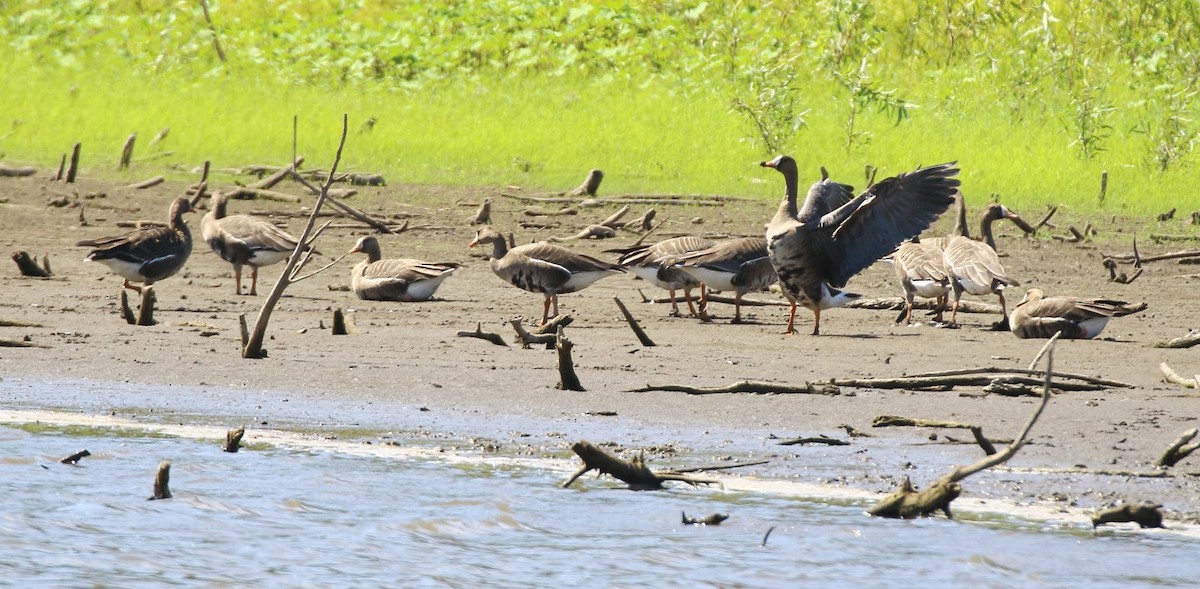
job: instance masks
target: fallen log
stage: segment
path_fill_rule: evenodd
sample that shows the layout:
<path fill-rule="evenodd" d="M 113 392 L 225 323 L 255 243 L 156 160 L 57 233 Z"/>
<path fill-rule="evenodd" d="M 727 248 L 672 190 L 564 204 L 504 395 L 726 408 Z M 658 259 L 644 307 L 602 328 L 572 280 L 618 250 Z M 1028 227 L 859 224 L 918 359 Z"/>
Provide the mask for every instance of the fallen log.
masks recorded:
<path fill-rule="evenodd" d="M 553 335 L 557 334 L 559 326 L 565 327 L 570 325 L 573 321 L 573 316 L 569 315 L 559 315 L 552 318 L 544 324 L 538 326 L 533 329 L 532 333 L 537 334 L 549 334 Z"/>
<path fill-rule="evenodd" d="M 731 517 L 727 514 L 715 513 L 700 519 L 687 516 L 686 512 L 682 512 L 682 525 L 702 525 L 706 526 L 711 525 L 718 525 Z"/>
<path fill-rule="evenodd" d="M 979 374 L 1012 374 L 1036 376 L 1040 378 L 1044 376 L 1045 372 L 1040 370 L 1015 368 L 983 367 L 977 368 L 952 369 L 943 371 L 935 371 L 906 375 L 910 377 L 924 377 L 947 376 Z M 1107 379 L 1072 373 L 1059 372 L 1055 374 L 1057 380 L 1067 379 L 1076 380 L 1104 387 L 1121 388 L 1135 388 L 1133 384 L 1115 380 Z"/>
<path fill-rule="evenodd" d="M 644 456 L 641 452 L 629 461 L 621 460 L 585 440 L 573 443 L 571 450 L 585 462 L 569 479 L 562 484 L 562 488 L 567 488 L 582 475 L 592 470 L 597 470 L 599 474 L 607 474 L 625 483 L 633 490 L 658 490 L 663 488 L 663 483 L 667 481 L 679 481 L 695 486 L 703 484 L 720 484 L 717 480 L 699 479 L 672 472 L 653 472 L 646 466 Z"/>
<path fill-rule="evenodd" d="M 300 203 L 302 199 L 300 197 L 289 194 L 261 188 L 249 187 L 239 187 L 227 193 L 227 196 L 232 199 L 246 200 L 261 199 L 289 203 Z"/>
<path fill-rule="evenodd" d="M 803 437 L 790 439 L 778 442 L 777 445 L 785 446 L 794 445 L 821 444 L 835 446 L 843 446 L 850 445 L 850 442 L 833 438 L 823 435 L 815 437 Z"/>
<path fill-rule="evenodd" d="M 1200 249 L 1194 249 L 1192 250 L 1185 250 L 1163 254 L 1147 256 L 1141 256 L 1136 253 L 1118 254 L 1100 254 L 1104 258 L 1112 259 L 1120 263 L 1127 264 L 1137 262 L 1143 263 L 1167 260 L 1200 257 Z"/>
<path fill-rule="evenodd" d="M 768 394 L 806 394 L 837 395 L 841 393 L 838 387 L 830 385 L 821 385 L 817 383 L 807 383 L 800 386 L 796 386 L 757 381 L 747 381 L 743 380 L 723 387 L 701 387 L 685 385 L 650 385 L 626 391 L 635 393 L 650 392 L 680 392 L 692 395 L 727 394 L 732 393 Z"/>
<path fill-rule="evenodd" d="M 1012 458 L 1024 443 L 1030 431 L 1044 410 L 1051 396 L 1052 364 L 1054 346 L 1060 334 L 1054 334 L 1034 359 L 1035 364 L 1042 355 L 1048 356 L 1041 402 L 1016 438 L 1002 450 L 966 467 L 959 467 L 935 481 L 923 491 L 916 491 L 908 477 L 904 478 L 901 487 L 871 508 L 868 513 L 875 516 L 908 519 L 927 516 L 942 511 L 949 519 L 952 515 L 950 503 L 961 494 L 961 481 L 973 474 L 1001 464 Z"/>
<path fill-rule="evenodd" d="M 0 165 L 0 177 L 23 177 L 35 175 L 38 169 L 32 167 L 12 167 L 4 165 Z"/>
<path fill-rule="evenodd" d="M 1137 505 L 1123 504 L 1097 512 L 1091 519 L 1094 529 L 1107 523 L 1124 522 L 1136 523 L 1142 528 L 1163 528 L 1162 515 L 1159 510 L 1162 504 L 1142 503 Z"/>
<path fill-rule="evenodd" d="M 51 346 L 32 342 L 27 335 L 25 339 L 17 340 L 0 338 L 0 348 L 36 348 L 49 349 Z"/>
<path fill-rule="evenodd" d="M 301 156 L 295 159 L 291 165 L 283 167 L 279 169 L 270 175 L 265 177 L 257 182 L 251 184 L 246 188 L 255 189 L 261 189 L 265 190 L 270 189 L 287 177 L 301 166 L 305 158 Z M 298 197 L 296 202 L 299 202 Z"/>
<path fill-rule="evenodd" d="M 547 238 L 545 241 L 553 243 L 584 239 L 604 239 L 616 237 L 616 232 L 613 228 L 601 225 L 589 225 L 578 233 L 570 236 L 562 237 L 552 236 Z"/>
<path fill-rule="evenodd" d="M 128 188 L 135 189 L 144 189 L 156 186 L 164 182 L 165 178 L 162 176 L 157 176 L 129 185 Z"/>

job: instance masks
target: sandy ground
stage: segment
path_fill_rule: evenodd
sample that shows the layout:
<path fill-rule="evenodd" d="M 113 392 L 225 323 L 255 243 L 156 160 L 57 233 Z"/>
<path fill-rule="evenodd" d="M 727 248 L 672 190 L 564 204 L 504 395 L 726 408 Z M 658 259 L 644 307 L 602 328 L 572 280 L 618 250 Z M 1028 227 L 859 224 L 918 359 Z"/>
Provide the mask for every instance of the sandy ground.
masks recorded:
<path fill-rule="evenodd" d="M 820 337 L 808 336 L 811 315 L 803 312 L 802 335 L 784 336 L 785 311 L 778 307 L 747 307 L 750 324 L 731 325 L 732 308 L 717 305 L 715 323 L 670 317 L 665 304 L 642 304 L 638 290 L 655 297 L 666 294 L 628 277 L 613 277 L 562 299 L 563 310 L 577 319 L 568 330 L 584 392 L 558 391 L 554 351 L 501 347 L 454 334 L 480 325 L 512 342 L 511 317 L 539 317 L 542 297 L 510 287 L 491 273 L 484 252 L 466 249 L 475 231 L 465 223 L 479 199 L 499 190 L 399 185 L 364 189 L 349 201 L 375 214 L 408 216 L 412 229 L 398 236 L 381 236 L 384 256 L 465 263 L 441 288 L 438 301 L 414 304 L 360 301 L 344 288 L 357 255 L 288 290 L 272 316 L 265 360 L 240 359 L 237 315 L 255 316 L 265 297 L 235 296 L 231 267 L 198 242 L 184 272 L 158 285 L 158 326 L 130 327 L 116 314 L 120 279 L 98 264 L 85 264 L 75 241 L 121 232 L 117 220 L 164 219 L 169 200 L 184 190 L 180 183 L 138 191 L 85 179 L 73 186 L 47 181 L 48 171 L 32 178 L 0 178 L 0 242 L 9 250 L 51 255 L 54 279 L 24 279 L 11 262 L 0 275 L 0 319 L 35 323 L 33 327 L 0 327 L 0 339 L 24 339 L 48 348 L 0 348 L 4 406 L 128 415 L 164 410 L 180 421 L 183 415 L 232 415 L 299 428 L 418 428 L 427 414 L 472 416 L 490 432 L 452 431 L 463 439 L 487 434 L 506 444 L 560 452 L 578 436 L 629 447 L 671 448 L 662 457 L 683 450 L 703 459 L 769 457 L 772 462 L 747 474 L 885 492 L 907 473 L 918 485 L 982 455 L 965 430 L 870 427 L 879 414 L 979 424 L 990 438 L 1011 439 L 1028 417 L 1038 400 L 983 394 L 975 388 L 933 392 L 843 388 L 840 395 L 706 395 L 627 392 L 647 384 L 725 385 L 744 379 L 794 384 L 829 378 L 890 377 L 951 368 L 1025 367 L 1044 343 L 986 329 L 997 316 L 965 314 L 962 329 L 896 326 L 892 310 L 838 309 L 825 314 Z M 1099 341 L 1062 341 L 1055 356 L 1055 369 L 1124 381 L 1132 388 L 1055 394 L 1027 445 L 1006 467 L 966 480 L 966 497 L 1087 509 L 1118 499 L 1161 502 L 1176 521 L 1200 518 L 1200 499 L 1191 458 L 1163 477 L 1104 474 L 1110 470 L 1154 474 L 1153 463 L 1180 433 L 1197 425 L 1200 400 L 1187 389 L 1163 382 L 1158 363 L 1165 361 L 1185 376 L 1200 371 L 1196 351 L 1154 349 L 1152 343 L 1186 334 L 1200 316 L 1192 267 L 1169 262 L 1154 263 L 1131 285 L 1108 282 L 1099 252 L 1127 252 L 1134 220 L 1097 220 L 1099 233 L 1091 244 L 1022 238 L 1011 224 L 998 227 L 1003 260 L 1014 278 L 1048 292 L 1149 302 L 1148 312 L 1112 321 Z M 658 234 L 754 235 L 775 209 L 775 203 L 746 201 L 721 207 L 657 207 L 660 218 L 671 218 Z M 551 218 L 556 228 L 522 229 L 521 203 L 498 197 L 492 220 L 503 230 L 516 229 L 518 241 L 573 233 L 616 208 L 585 209 L 580 216 Z M 850 282 L 850 289 L 870 297 L 896 296 L 900 290 L 890 268 L 879 263 Z M 340 220 L 317 242 L 328 258 L 348 250 L 364 229 Z M 621 296 L 659 346 L 642 348 L 621 318 L 611 297 Z M 851 441 L 851 446 L 778 446 L 778 439 L 820 434 Z M 233 200 L 231 212 L 299 212 L 300 205 Z M 615 239 L 570 243 L 586 254 L 631 243 L 637 236 L 624 232 Z M 326 330 L 335 307 L 349 312 L 357 332 L 335 337 Z M 46 201 L 61 195 L 85 204 L 88 226 L 81 226 L 78 206 L 50 207 Z M 268 292 L 282 266 L 264 268 L 260 293 Z M 105 382 L 154 393 L 111 395 Z M 294 215 L 277 217 L 298 235 L 305 220 Z M 1143 243 L 1144 254 L 1181 248 Z M 1088 221 L 1059 213 L 1059 227 Z M 873 436 L 849 439 L 842 424 Z M 198 240 L 200 211 L 188 220 Z M 1010 292 L 1010 307 L 1022 296 L 1020 287 Z M 73 383 L 37 387 L 27 383 Z"/>

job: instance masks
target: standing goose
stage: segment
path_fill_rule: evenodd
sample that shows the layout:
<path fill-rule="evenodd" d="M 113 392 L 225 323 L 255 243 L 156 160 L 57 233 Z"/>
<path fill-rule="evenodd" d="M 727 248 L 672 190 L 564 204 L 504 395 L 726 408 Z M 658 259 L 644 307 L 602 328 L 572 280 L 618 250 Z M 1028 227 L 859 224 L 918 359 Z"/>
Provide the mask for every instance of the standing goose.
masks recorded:
<path fill-rule="evenodd" d="M 746 293 L 765 289 L 778 280 L 767 256 L 767 244 L 765 239 L 746 237 L 731 239 L 717 243 L 708 248 L 665 259 L 663 263 L 669 267 L 677 268 L 701 283 L 700 320 L 707 322 L 712 320 L 707 313 L 707 294 L 710 289 L 735 291 L 735 316 L 731 323 L 741 323 L 740 308 L 741 299 Z"/>
<path fill-rule="evenodd" d="M 492 226 L 486 225 L 478 230 L 475 239 L 469 243 L 469 248 L 490 242 L 493 246 L 490 265 L 494 273 L 502 279 L 519 288 L 532 292 L 544 293 L 545 299 L 542 325 L 551 317 L 558 315 L 558 295 L 578 291 L 609 275 L 626 272 L 621 266 L 608 263 L 592 257 L 576 253 L 564 247 L 544 242 L 523 245 L 509 249 L 503 235 Z"/>
<path fill-rule="evenodd" d="M 140 293 L 143 288 L 130 283 L 140 282 L 147 286 L 174 275 L 183 267 L 192 250 L 192 238 L 189 229 L 182 219 L 183 214 L 192 211 L 189 200 L 183 197 L 174 199 L 170 205 L 167 224 L 146 226 L 138 228 L 119 236 L 112 236 L 78 242 L 77 246 L 96 248 L 84 259 L 101 263 L 124 279 L 123 287 Z"/>
<path fill-rule="evenodd" d="M 956 324 L 957 313 L 963 291 L 978 296 L 995 293 L 999 298 L 1003 316 L 1001 321 L 996 324 L 996 329 L 1008 329 L 1008 318 L 1003 290 L 1010 286 L 1019 286 L 1019 282 L 1008 277 L 996 251 L 991 226 L 994 221 L 1003 218 L 1012 218 L 1017 216 L 1002 205 L 994 203 L 988 206 L 981 221 L 981 231 L 984 241 L 976 241 L 965 235 L 952 236 L 946 243 L 944 251 L 945 266 L 949 275 L 954 295 L 951 324 Z"/>
<path fill-rule="evenodd" d="M 1132 306 L 1123 301 L 1099 299 L 1086 299 L 1064 296 L 1046 297 L 1041 289 L 1030 288 L 1014 309 L 1009 319 L 1011 330 L 1018 338 L 1048 338 L 1061 331 L 1063 339 L 1091 339 L 1099 335 L 1110 319 L 1137 313 L 1147 308 L 1147 303 Z"/>
<path fill-rule="evenodd" d="M 786 196 L 775 216 L 766 228 L 770 260 L 786 293 L 794 302 L 813 311 L 815 320 L 813 335 L 819 335 L 821 310 L 837 307 L 862 295 L 840 291 L 850 278 L 925 229 L 953 202 L 952 195 L 960 182 L 952 177 L 959 172 L 953 163 L 931 166 L 884 180 L 851 199 L 852 187 L 822 179 L 810 188 L 803 206 L 797 209 L 798 173 L 796 162 L 789 156 L 781 155 L 761 166 L 777 169 L 785 178 Z M 794 304 L 786 333 L 794 333 Z"/>
<path fill-rule="evenodd" d="M 235 273 L 235 294 L 241 295 L 242 266 L 249 265 L 252 269 L 252 282 L 248 295 L 257 295 L 256 288 L 259 267 L 272 265 L 287 259 L 296 248 L 298 240 L 272 223 L 249 215 L 227 215 L 227 197 L 220 191 L 211 196 L 211 209 L 201 220 L 202 237 L 217 255 L 232 265 Z"/>
<path fill-rule="evenodd" d="M 363 236 L 348 253 L 364 252 L 368 258 L 355 265 L 351 272 L 351 288 L 359 299 L 367 300 L 412 302 L 430 300 L 442 282 L 460 266 L 456 263 L 433 263 L 412 259 L 382 259 L 380 245 L 374 236 Z"/>
<path fill-rule="evenodd" d="M 901 244 L 892 256 L 894 268 L 904 290 L 905 302 L 905 309 L 896 321 L 911 324 L 914 297 L 936 298 L 937 310 L 935 321 L 942 324 L 945 304 L 951 289 L 950 281 L 944 262 L 944 252 L 935 245 L 921 241 L 909 241 Z"/>
<path fill-rule="evenodd" d="M 691 297 L 691 289 L 702 284 L 682 269 L 664 265 L 663 260 L 710 248 L 714 245 L 712 241 L 704 238 L 692 236 L 682 236 L 658 242 L 651 245 L 642 245 L 627 249 L 609 250 L 609 252 L 622 254 L 618 263 L 642 279 L 670 292 L 672 309 L 671 316 L 679 316 L 680 312 L 675 296 L 675 291 L 682 288 L 691 316 L 698 316 Z"/>

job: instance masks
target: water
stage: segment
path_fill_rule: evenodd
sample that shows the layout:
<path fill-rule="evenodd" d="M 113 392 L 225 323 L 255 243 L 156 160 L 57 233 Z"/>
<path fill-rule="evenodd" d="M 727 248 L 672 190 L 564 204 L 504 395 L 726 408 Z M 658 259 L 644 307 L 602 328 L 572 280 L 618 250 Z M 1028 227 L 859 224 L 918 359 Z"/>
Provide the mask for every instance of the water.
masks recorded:
<path fill-rule="evenodd" d="M 894 521 L 867 517 L 861 502 L 820 500 L 787 492 L 747 492 L 677 486 L 662 492 L 632 492 L 587 475 L 568 491 L 558 487 L 575 464 L 568 460 L 481 454 L 443 454 L 427 440 L 399 440 L 397 446 L 296 437 L 231 454 L 220 451 L 219 428 L 177 429 L 183 436 L 161 435 L 143 430 L 15 425 L 0 426 L 0 586 L 88 587 L 237 586 L 298 587 L 648 587 L 764 587 L 829 586 L 890 587 L 911 581 L 934 587 L 1153 587 L 1194 585 L 1200 541 L 1184 534 L 1114 529 L 1094 534 L 1087 528 L 1001 517 L 966 522 L 941 519 Z M 147 501 L 159 461 L 171 460 L 172 500 Z M 695 516 L 726 512 L 732 517 L 721 526 L 682 526 L 682 511 Z M 56 461 L 85 447 L 93 453 L 76 467 Z"/>

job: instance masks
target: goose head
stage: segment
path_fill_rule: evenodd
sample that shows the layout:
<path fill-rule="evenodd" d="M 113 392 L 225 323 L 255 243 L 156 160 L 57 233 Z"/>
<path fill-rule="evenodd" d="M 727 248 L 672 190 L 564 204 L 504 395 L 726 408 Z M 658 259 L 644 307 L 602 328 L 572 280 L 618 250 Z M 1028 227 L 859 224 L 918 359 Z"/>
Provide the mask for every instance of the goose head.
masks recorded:
<path fill-rule="evenodd" d="M 1030 288 L 1025 292 L 1024 296 L 1017 306 L 1017 308 L 1028 303 L 1035 302 L 1043 299 L 1045 295 L 1041 289 L 1037 288 Z"/>
<path fill-rule="evenodd" d="M 373 236 L 365 236 L 360 238 L 352 249 L 347 252 L 347 254 L 358 253 L 365 253 L 371 261 L 378 261 L 381 257 L 381 250 L 377 239 Z"/>
<path fill-rule="evenodd" d="M 491 225 L 483 225 L 477 232 L 475 237 L 468 245 L 468 247 L 476 247 L 477 245 L 489 243 L 504 243 L 505 238 L 501 232 Z"/>

